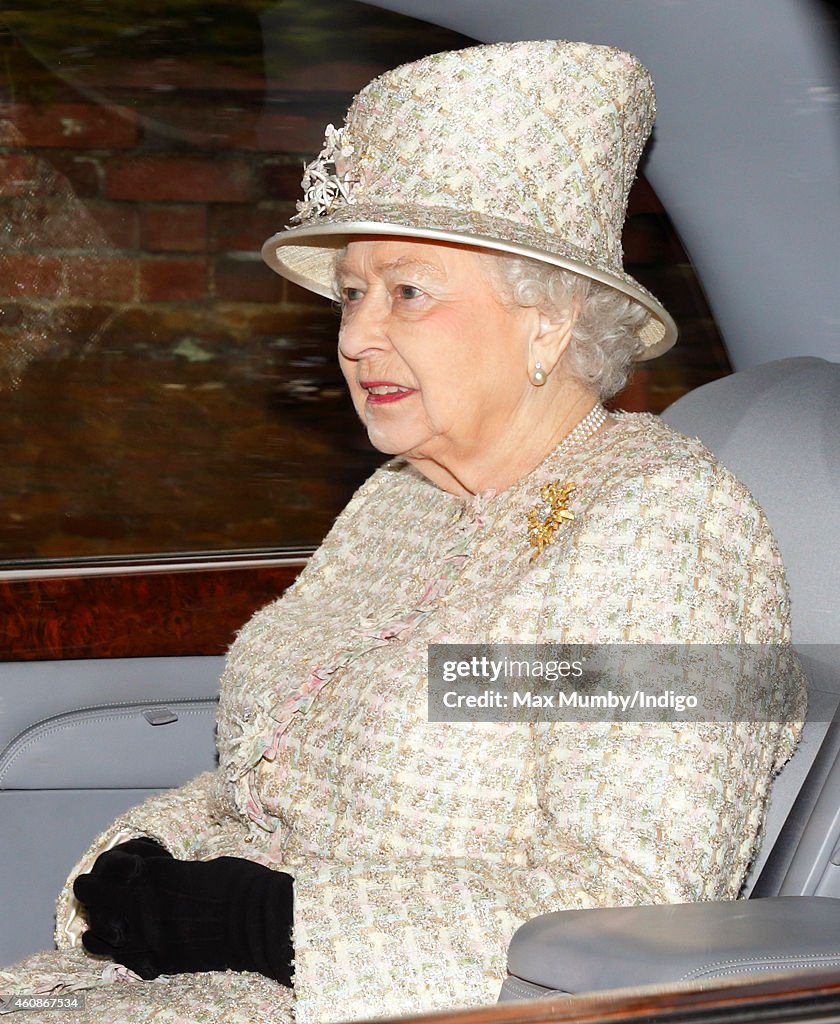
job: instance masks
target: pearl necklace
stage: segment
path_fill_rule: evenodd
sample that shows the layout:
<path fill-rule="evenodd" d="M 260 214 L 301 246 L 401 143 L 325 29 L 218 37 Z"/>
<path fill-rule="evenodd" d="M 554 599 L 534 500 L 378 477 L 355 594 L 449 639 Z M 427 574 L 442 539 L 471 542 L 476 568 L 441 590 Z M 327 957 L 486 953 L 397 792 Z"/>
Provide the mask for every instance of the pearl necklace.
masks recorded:
<path fill-rule="evenodd" d="M 558 452 L 580 443 L 588 439 L 596 433 L 606 421 L 608 417 L 608 413 L 602 404 L 596 403 L 586 416 L 561 440 L 554 452 Z"/>

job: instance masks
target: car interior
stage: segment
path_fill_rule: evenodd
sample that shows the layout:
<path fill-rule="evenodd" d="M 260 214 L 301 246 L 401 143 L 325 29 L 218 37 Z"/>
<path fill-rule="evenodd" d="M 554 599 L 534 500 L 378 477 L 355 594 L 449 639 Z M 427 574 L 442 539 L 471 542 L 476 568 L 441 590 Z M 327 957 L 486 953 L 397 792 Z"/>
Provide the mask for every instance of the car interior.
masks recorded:
<path fill-rule="evenodd" d="M 643 171 L 668 211 L 705 291 L 735 371 L 687 392 L 661 414 L 669 425 L 700 440 L 751 489 L 765 511 L 783 553 L 791 590 L 793 639 L 809 680 L 809 714 L 798 750 L 774 782 L 762 843 L 738 902 L 547 912 L 522 926 L 511 941 L 502 1001 L 840 966 L 840 375 L 840 286 L 836 245 L 840 232 L 840 174 L 835 119 L 840 87 L 837 14 L 820 0 L 741 0 L 733 6 L 706 0 L 677 4 L 664 0 L 518 0 L 517 4 L 494 0 L 380 0 L 367 6 L 412 17 L 474 39 L 579 38 L 632 49 L 651 69 L 661 99 L 656 135 Z M 8 657 L 0 671 L 0 965 L 53 945 L 53 903 L 73 864 L 115 816 L 151 795 L 176 786 L 215 766 L 214 724 L 223 654 L 176 653 L 170 643 L 139 656 Z M 40 570 L 0 564 L 0 584 L 18 585 Z M 304 558 L 284 552 L 259 564 L 286 566 L 291 579 Z M 138 562 L 136 572 L 161 571 L 154 559 Z"/>

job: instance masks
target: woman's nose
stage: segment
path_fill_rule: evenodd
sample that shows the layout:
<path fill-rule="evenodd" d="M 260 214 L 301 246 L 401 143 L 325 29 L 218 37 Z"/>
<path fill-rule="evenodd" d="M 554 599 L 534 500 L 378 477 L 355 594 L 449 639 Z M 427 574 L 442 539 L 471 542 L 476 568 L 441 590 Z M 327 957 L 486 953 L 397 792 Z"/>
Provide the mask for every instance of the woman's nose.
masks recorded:
<path fill-rule="evenodd" d="M 345 358 L 357 360 L 381 351 L 389 346 L 387 323 L 387 311 L 371 295 L 367 295 L 344 310 L 339 335 L 339 351 Z"/>

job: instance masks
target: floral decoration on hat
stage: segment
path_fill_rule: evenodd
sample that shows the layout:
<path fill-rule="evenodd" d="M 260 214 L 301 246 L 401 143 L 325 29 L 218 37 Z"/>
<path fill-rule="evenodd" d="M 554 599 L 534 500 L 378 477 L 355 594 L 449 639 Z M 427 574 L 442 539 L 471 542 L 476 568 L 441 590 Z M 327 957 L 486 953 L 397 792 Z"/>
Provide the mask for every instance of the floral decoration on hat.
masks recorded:
<path fill-rule="evenodd" d="M 332 213 L 343 202 L 352 204 L 356 182 L 348 169 L 340 171 L 341 161 L 354 153 L 354 146 L 345 138 L 346 126 L 338 129 L 332 124 L 327 124 L 325 131 L 325 143 L 317 158 L 305 166 L 303 179 L 301 183 L 304 193 L 304 199 L 296 203 L 297 214 L 290 219 L 291 224 Z"/>

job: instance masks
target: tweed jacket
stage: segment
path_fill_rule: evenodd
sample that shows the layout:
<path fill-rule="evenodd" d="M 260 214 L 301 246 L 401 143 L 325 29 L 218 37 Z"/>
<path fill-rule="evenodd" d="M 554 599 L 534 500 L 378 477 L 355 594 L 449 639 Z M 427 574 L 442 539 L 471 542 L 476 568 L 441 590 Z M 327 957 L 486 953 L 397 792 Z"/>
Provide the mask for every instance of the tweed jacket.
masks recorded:
<path fill-rule="evenodd" d="M 31 991 L 53 984 L 88 989 L 88 1005 L 97 1020 L 291 1020 L 309 1024 L 488 1003 L 497 999 L 511 933 L 527 918 L 551 909 L 736 898 L 757 842 L 771 778 L 794 750 L 805 702 L 796 660 L 784 655 L 767 687 L 767 721 L 670 723 L 656 722 L 436 723 L 427 719 L 426 647 L 435 642 L 703 643 L 784 645 L 789 639 L 788 595 L 779 553 L 761 510 L 743 486 L 702 447 L 646 415 L 620 415 L 605 431 L 581 445 L 559 448 L 534 473 L 500 493 L 457 499 L 397 459 L 380 470 L 358 491 L 295 585 L 245 625 L 226 660 L 218 722 L 219 769 L 124 814 L 79 862 L 57 904 L 57 952 L 40 954 L 0 975 L 0 988 Z M 122 968 L 91 961 L 78 946 L 83 921 L 68 885 L 102 851 L 134 835 L 150 835 L 181 859 L 246 856 L 295 876 L 295 994 L 261 977 L 227 972 L 139 982 Z M 550 481 L 575 482 L 568 519 L 536 560 L 527 539 L 527 514 Z"/>

